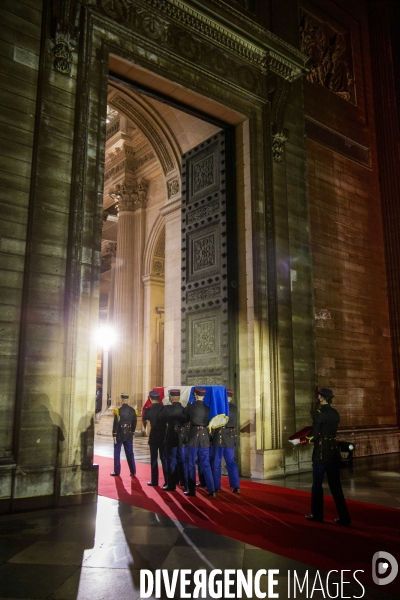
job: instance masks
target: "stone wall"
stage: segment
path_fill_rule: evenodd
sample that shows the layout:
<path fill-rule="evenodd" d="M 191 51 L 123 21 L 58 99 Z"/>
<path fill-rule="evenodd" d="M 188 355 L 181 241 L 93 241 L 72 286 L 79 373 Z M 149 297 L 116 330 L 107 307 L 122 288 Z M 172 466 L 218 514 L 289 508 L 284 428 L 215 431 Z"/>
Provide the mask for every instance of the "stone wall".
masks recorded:
<path fill-rule="evenodd" d="M 341 427 L 370 428 L 396 424 L 390 326 L 388 310 L 387 285 L 375 135 L 371 68 L 368 54 L 369 40 L 367 1 L 350 6 L 341 0 L 312 3 L 305 0 L 301 3 L 302 27 L 306 27 L 304 18 L 312 19 L 312 27 L 320 30 L 318 45 L 313 40 L 311 26 L 302 36 L 301 45 L 312 57 L 311 74 L 304 83 L 308 163 L 308 175 L 315 307 L 316 357 L 318 385 L 333 388 L 335 395 L 334 403 L 341 415 Z M 329 55 L 330 63 L 324 60 Z"/>
<path fill-rule="evenodd" d="M 19 427 L 18 416 L 15 418 L 15 399 L 17 395 L 18 370 L 21 312 L 24 301 L 23 280 L 27 246 L 30 251 L 26 238 L 30 207 L 29 200 L 32 166 L 35 159 L 34 148 L 37 86 L 39 74 L 40 37 L 41 29 L 41 2 L 33 0 L 24 3 L 10 1 L 2 2 L 0 9 L 1 86 L 0 105 L 0 163 L 0 202 L 1 218 L 0 223 L 1 339 L 2 351 L 0 355 L 0 411 L 2 416 L 0 422 L 0 498 L 10 497 L 12 484 L 11 469 L 15 464 L 15 451 L 13 431 Z"/>

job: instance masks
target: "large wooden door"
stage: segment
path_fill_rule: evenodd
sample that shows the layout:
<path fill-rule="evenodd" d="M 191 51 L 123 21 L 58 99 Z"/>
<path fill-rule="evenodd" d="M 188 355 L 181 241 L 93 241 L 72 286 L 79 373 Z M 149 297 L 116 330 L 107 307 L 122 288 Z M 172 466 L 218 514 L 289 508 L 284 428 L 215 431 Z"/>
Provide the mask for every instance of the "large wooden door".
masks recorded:
<path fill-rule="evenodd" d="M 234 135 L 234 130 L 222 130 L 182 156 L 182 378 L 182 384 L 213 384 L 236 388 L 236 300 L 237 282 Z"/>

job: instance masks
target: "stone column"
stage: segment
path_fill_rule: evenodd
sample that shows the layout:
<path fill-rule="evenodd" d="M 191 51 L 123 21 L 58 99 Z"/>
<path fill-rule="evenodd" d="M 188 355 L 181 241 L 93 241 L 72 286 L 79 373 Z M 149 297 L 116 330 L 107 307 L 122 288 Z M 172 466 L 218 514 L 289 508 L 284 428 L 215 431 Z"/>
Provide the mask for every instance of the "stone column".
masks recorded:
<path fill-rule="evenodd" d="M 139 405 L 142 383 L 142 333 L 143 329 L 142 316 L 143 297 L 141 277 L 141 268 L 144 240 L 145 211 L 147 192 L 147 183 L 143 180 L 116 184 L 110 195 L 117 202 L 118 216 L 117 251 L 115 270 L 114 299 L 114 326 L 116 334 L 116 340 L 112 356 L 112 403 L 119 405 L 121 392 L 127 392 L 130 396 L 129 403 L 133 406 Z"/>
<path fill-rule="evenodd" d="M 161 208 L 160 212 L 165 218 L 165 334 L 164 357 L 164 386 L 180 385 L 181 381 L 181 262 L 181 197 Z"/>

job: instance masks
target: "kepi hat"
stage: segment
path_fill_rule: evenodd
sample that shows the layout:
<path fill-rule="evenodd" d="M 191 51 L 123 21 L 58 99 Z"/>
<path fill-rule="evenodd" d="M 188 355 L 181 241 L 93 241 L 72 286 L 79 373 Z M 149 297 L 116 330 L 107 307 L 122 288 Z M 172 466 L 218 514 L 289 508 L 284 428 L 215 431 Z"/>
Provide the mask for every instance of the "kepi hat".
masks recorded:
<path fill-rule="evenodd" d="M 206 389 L 202 388 L 197 388 L 197 386 L 194 390 L 194 394 L 200 397 L 204 397 L 206 394 Z"/>
<path fill-rule="evenodd" d="M 331 399 L 335 396 L 334 395 L 331 389 L 323 387 L 323 388 L 320 389 L 318 393 L 324 397 L 326 399 Z"/>

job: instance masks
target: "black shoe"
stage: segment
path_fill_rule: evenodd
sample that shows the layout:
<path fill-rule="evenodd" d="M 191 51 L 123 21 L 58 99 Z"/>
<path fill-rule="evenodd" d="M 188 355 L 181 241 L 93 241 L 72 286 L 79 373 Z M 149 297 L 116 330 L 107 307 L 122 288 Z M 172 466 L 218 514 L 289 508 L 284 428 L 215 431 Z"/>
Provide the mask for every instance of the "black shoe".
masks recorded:
<path fill-rule="evenodd" d="M 207 495 L 207 497 L 216 497 L 216 493 L 215 491 L 213 492 L 209 492 Z"/>
<path fill-rule="evenodd" d="M 196 487 L 198 487 L 205 488 L 206 486 L 199 482 L 200 483 L 196 483 Z"/>
<path fill-rule="evenodd" d="M 194 496 L 197 494 L 193 491 L 194 492 L 187 490 L 185 492 L 184 490 L 184 495 L 187 496 Z"/>
<path fill-rule="evenodd" d="M 221 492 L 221 490 L 219 489 L 215 489 L 216 494 L 217 493 Z"/>
<path fill-rule="evenodd" d="M 158 487 L 158 484 L 153 483 L 151 482 L 147 482 L 148 487 L 149 486 Z"/>
<path fill-rule="evenodd" d="M 119 477 L 120 475 L 120 474 L 115 472 L 111 472 L 110 475 L 114 477 Z"/>
<path fill-rule="evenodd" d="M 335 519 L 334 518 L 334 522 L 338 525 L 345 526 L 350 526 L 351 524 L 351 520 L 346 520 L 339 518 Z"/>
<path fill-rule="evenodd" d="M 164 485 L 163 483 L 162 490 L 166 490 L 168 487 L 169 486 L 165 483 Z"/>
<path fill-rule="evenodd" d="M 174 487 L 168 487 L 170 486 L 164 487 L 164 485 L 162 489 L 165 491 L 171 492 L 175 492 L 176 490 L 176 488 Z"/>
<path fill-rule="evenodd" d="M 233 488 L 232 493 L 237 494 L 241 493 L 240 492 L 240 488 L 238 486 L 237 488 Z"/>
<path fill-rule="evenodd" d="M 184 486 L 184 489 L 183 490 L 185 494 L 188 490 L 189 491 L 187 486 Z"/>
<path fill-rule="evenodd" d="M 311 514 L 309 515 L 305 515 L 305 518 L 309 521 L 319 522 L 322 523 L 323 521 L 323 519 L 318 518 Z"/>

